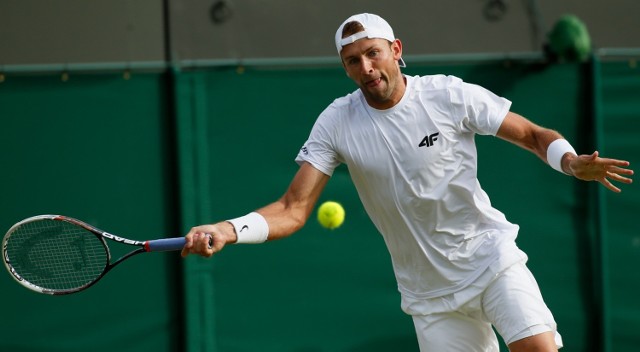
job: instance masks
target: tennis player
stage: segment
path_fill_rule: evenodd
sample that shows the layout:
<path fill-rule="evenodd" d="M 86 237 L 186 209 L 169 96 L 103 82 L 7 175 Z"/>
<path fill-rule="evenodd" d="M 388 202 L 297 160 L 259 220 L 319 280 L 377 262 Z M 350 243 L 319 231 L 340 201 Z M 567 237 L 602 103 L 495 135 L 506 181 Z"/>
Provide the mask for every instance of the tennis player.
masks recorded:
<path fill-rule="evenodd" d="M 441 75 L 409 76 L 403 74 L 402 44 L 385 20 L 373 14 L 358 14 L 347 19 L 336 31 L 335 44 L 347 75 L 360 89 L 334 101 L 321 113 L 296 159 L 300 167 L 284 195 L 278 200 L 247 215 L 214 224 L 195 227 L 188 233 L 182 255 L 194 254 L 209 257 L 230 243 L 257 243 L 289 236 L 304 225 L 335 168 L 343 162 L 347 165 L 364 207 L 385 241 L 390 253 L 401 296 L 401 308 L 413 318 L 421 351 L 500 351 L 493 325 L 512 351 L 555 351 L 563 345 L 553 317 L 545 303 L 535 280 L 526 265 L 527 257 L 515 244 L 519 228 L 493 207 L 477 179 L 477 156 L 474 135 L 495 135 L 532 152 L 559 172 L 587 181 L 597 181 L 614 192 L 621 191 L 611 181 L 630 184 L 632 172 L 627 161 L 602 158 L 595 152 L 589 155 L 577 155 L 570 143 L 557 132 L 537 125 L 510 110 L 511 102 L 479 86 L 466 83 L 455 77 Z M 208 233 L 213 235 L 213 248 L 208 247 Z"/>

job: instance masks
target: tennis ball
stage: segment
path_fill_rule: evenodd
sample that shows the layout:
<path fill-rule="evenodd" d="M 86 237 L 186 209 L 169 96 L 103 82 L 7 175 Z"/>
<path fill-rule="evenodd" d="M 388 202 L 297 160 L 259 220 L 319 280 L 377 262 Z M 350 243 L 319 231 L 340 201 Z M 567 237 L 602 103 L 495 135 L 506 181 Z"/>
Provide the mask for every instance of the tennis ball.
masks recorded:
<path fill-rule="evenodd" d="M 332 201 L 327 201 L 322 204 L 318 209 L 318 220 L 321 225 L 326 228 L 330 229 L 334 229 L 342 225 L 344 221 L 345 215 L 345 211 L 343 207 L 339 203 Z"/>

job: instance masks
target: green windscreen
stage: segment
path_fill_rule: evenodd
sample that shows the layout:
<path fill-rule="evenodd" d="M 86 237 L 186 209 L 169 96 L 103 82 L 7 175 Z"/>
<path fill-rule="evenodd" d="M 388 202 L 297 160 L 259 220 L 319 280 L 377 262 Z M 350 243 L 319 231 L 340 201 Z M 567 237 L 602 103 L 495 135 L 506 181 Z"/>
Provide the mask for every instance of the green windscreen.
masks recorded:
<path fill-rule="evenodd" d="M 177 218 L 172 199 L 175 193 L 169 116 L 166 106 L 166 81 L 163 73 L 134 74 L 127 80 L 119 73 L 86 74 L 72 73 L 64 81 L 60 75 L 46 74 L 19 75 L 7 74 L 0 86 L 0 114 L 2 121 L 0 132 L 0 164 L 2 168 L 0 187 L 0 227 L 6 230 L 21 219 L 40 214 L 61 214 L 81 219 L 99 228 L 124 237 L 141 240 L 176 236 Z M 0 275 L 0 293 L 3 303 L 0 324 L 0 351 L 151 351 L 179 351 L 181 344 L 180 318 L 182 286 L 177 282 L 180 268 L 177 254 L 152 253 L 133 258 L 112 271 L 96 285 L 85 291 L 67 296 L 47 296 L 32 292 L 17 284 L 2 267 Z M 123 251 L 114 249 L 114 256 Z"/>
<path fill-rule="evenodd" d="M 619 195 L 602 189 L 600 195 L 601 232 L 602 264 L 605 275 L 604 280 L 604 307 L 603 316 L 607 333 L 606 346 L 610 351 L 628 351 L 636 349 L 640 339 L 638 335 L 638 320 L 640 316 L 640 304 L 637 299 L 640 295 L 640 274 L 635 268 L 640 267 L 640 228 L 635 217 L 639 208 L 640 190 L 637 184 L 629 185 L 616 184 L 623 190 Z M 599 136 L 599 150 L 602 156 L 628 160 L 637 172 L 640 161 L 640 101 L 637 96 L 640 91 L 640 70 L 636 65 L 634 60 L 604 60 L 599 63 L 599 79 L 595 88 L 599 94 L 597 124 Z"/>
<path fill-rule="evenodd" d="M 384 243 L 364 212 L 346 169 L 343 165 L 332 177 L 319 202 L 334 200 L 342 203 L 346 211 L 345 225 L 331 232 L 319 226 L 313 214 L 304 228 L 290 238 L 266 244 L 231 246 L 208 262 L 194 259 L 186 273 L 187 295 L 211 310 L 193 310 L 187 321 L 189 350 L 214 349 L 220 351 L 360 351 L 417 350 L 412 322 L 400 309 L 400 298 Z M 277 199 L 285 190 L 298 167 L 293 159 L 304 142 L 318 114 L 334 99 L 356 89 L 341 68 L 230 67 L 177 73 L 176 79 L 178 88 L 177 100 L 181 154 L 190 164 L 181 163 L 183 189 L 201 190 L 182 200 L 190 206 L 182 209 L 186 217 L 197 223 L 227 219 L 244 214 Z M 530 256 L 529 263 L 558 322 L 563 335 L 576 351 L 587 350 L 591 344 L 590 327 L 594 320 L 589 282 L 593 257 L 585 250 L 587 200 L 586 185 L 553 170 L 532 154 L 493 137 L 478 137 L 480 181 L 497 207 L 522 228 L 517 242 Z M 560 131 L 581 150 L 590 142 L 579 133 L 589 108 L 578 102 L 586 100 L 584 69 L 582 65 L 481 64 L 435 65 L 417 63 L 405 71 L 409 74 L 451 73 L 473 83 L 480 84 L 513 101 L 512 110 Z"/>
<path fill-rule="evenodd" d="M 138 240 L 180 236 L 193 226 L 243 215 L 281 197 L 298 168 L 294 159 L 320 112 L 335 99 L 357 89 L 340 66 L 339 65 L 215 67 L 154 73 L 72 73 L 67 77 L 42 73 L 6 75 L 0 85 L 0 154 L 1 172 L 0 223 L 5 229 L 28 216 L 55 213 L 74 217 L 120 236 Z M 385 244 L 364 212 L 345 166 L 338 167 L 319 201 L 340 201 L 346 210 L 345 224 L 332 231 L 318 225 L 314 212 L 305 227 L 288 239 L 257 245 L 230 245 L 212 258 L 180 258 L 177 253 L 153 253 L 136 256 L 109 273 L 101 282 L 83 293 L 57 297 L 35 294 L 18 285 L 7 272 L 0 276 L 0 292 L 5 303 L 0 321 L 0 351 L 100 351 L 335 352 L 418 351 L 412 320 L 400 310 L 400 297 Z M 529 152 L 492 136 L 477 136 L 479 160 L 478 179 L 495 206 L 520 227 L 517 243 L 529 256 L 529 263 L 566 344 L 563 351 L 630 351 L 638 344 L 640 279 L 635 272 L 640 244 L 633 213 L 639 208 L 637 185 L 622 185 L 623 193 L 614 194 L 596 183 L 586 183 L 554 171 Z M 450 74 L 483 86 L 512 101 L 512 110 L 563 134 L 581 154 L 599 150 L 603 156 L 630 160 L 633 168 L 640 153 L 637 124 L 640 75 L 632 60 L 600 60 L 584 64 L 544 64 L 519 60 L 436 64 L 415 59 L 404 72 L 411 75 Z"/>

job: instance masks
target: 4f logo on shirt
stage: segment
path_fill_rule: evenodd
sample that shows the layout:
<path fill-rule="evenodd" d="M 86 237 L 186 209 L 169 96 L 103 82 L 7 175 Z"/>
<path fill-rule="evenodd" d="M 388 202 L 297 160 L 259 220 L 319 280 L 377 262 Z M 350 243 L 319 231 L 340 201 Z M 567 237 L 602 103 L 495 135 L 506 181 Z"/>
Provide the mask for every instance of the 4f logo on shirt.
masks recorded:
<path fill-rule="evenodd" d="M 428 147 L 432 146 L 437 139 L 439 132 L 438 132 L 425 136 L 418 146 L 420 147 L 424 147 L 424 146 Z"/>

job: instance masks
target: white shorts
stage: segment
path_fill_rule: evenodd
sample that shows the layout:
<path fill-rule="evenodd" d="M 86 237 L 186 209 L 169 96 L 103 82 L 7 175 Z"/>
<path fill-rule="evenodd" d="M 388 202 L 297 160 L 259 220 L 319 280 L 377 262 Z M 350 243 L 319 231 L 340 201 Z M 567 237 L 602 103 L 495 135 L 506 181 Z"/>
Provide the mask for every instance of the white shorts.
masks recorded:
<path fill-rule="evenodd" d="M 507 345 L 511 343 L 527 337 L 550 331 L 555 333 L 555 341 L 558 348 L 562 348 L 562 340 L 556 329 L 554 318 L 544 302 L 537 283 L 525 263 L 517 263 L 500 273 L 489 285 L 484 292 L 455 311 L 412 316 L 416 330 L 421 352 L 434 351 L 499 352 L 499 344 L 492 325 L 502 337 Z"/>

